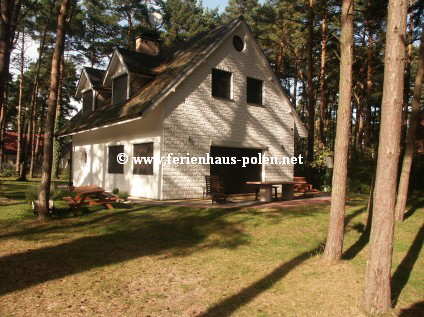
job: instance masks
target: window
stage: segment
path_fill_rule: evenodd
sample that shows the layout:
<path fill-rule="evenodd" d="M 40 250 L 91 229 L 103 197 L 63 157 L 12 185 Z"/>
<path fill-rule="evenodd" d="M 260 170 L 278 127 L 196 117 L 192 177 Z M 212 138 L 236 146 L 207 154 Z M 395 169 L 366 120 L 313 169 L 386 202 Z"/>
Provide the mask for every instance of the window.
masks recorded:
<path fill-rule="evenodd" d="M 117 162 L 117 157 L 119 153 L 124 153 L 124 147 L 123 145 L 120 145 L 116 146 L 109 146 L 108 149 L 108 173 L 115 174 L 123 174 L 124 172 L 124 165 Z"/>
<path fill-rule="evenodd" d="M 212 96 L 217 97 L 228 99 L 231 99 L 231 81 L 232 73 L 229 72 L 216 69 L 212 69 Z"/>
<path fill-rule="evenodd" d="M 81 155 L 81 165 L 84 166 L 87 164 L 87 152 L 84 150 Z"/>
<path fill-rule="evenodd" d="M 244 43 L 242 39 L 238 36 L 237 35 L 233 37 L 233 44 L 234 48 L 239 52 L 242 52 L 244 48 Z"/>
<path fill-rule="evenodd" d="M 133 152 L 133 156 L 136 157 L 146 157 L 148 158 L 153 157 L 153 144 L 155 143 L 150 143 L 134 144 Z M 149 162 L 144 161 L 140 164 L 134 164 L 133 162 L 133 174 L 144 175 L 153 175 L 153 161 Z"/>
<path fill-rule="evenodd" d="M 247 78 L 247 103 L 251 103 L 258 104 L 262 105 L 262 91 L 263 81 L 256 79 L 248 77 Z"/>
<path fill-rule="evenodd" d="M 93 109 L 93 90 L 89 90 L 89 91 L 83 93 L 83 104 L 82 108 L 83 110 L 83 114 L 85 114 L 91 112 Z"/>
<path fill-rule="evenodd" d="M 127 100 L 128 79 L 128 75 L 124 75 L 117 78 L 113 79 L 113 95 L 112 93 L 113 98 L 112 102 L 113 104 L 117 104 L 123 102 Z"/>

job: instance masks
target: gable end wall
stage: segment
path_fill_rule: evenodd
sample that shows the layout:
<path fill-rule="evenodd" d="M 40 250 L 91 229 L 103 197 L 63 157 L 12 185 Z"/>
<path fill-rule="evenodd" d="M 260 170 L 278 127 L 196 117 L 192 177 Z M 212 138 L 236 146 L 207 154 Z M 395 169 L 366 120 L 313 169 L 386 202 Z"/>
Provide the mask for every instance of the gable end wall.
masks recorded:
<path fill-rule="evenodd" d="M 188 76 L 164 102 L 164 136 L 162 148 L 164 157 L 171 153 L 175 156 L 193 156 L 204 157 L 206 153 L 210 153 L 210 145 L 231 144 L 235 147 L 258 147 L 265 148 L 264 155 L 277 157 L 292 156 L 294 152 L 294 120 L 290 112 L 290 107 L 275 84 L 271 79 L 271 75 L 265 66 L 263 57 L 253 44 L 242 26 L 239 26 L 199 67 Z M 163 164 L 162 199 L 194 198 L 202 196 L 202 189 L 205 183 L 204 176 L 209 174 L 209 165 L 187 165 Z M 233 101 L 222 100 L 211 96 L 211 68 L 217 68 L 233 72 L 232 87 Z M 264 107 L 246 104 L 246 76 L 264 80 L 263 99 Z M 291 180 L 293 176 L 293 165 L 265 165 L 262 170 L 262 180 Z M 245 40 L 245 48 L 243 52 L 238 52 L 233 48 L 232 38 L 235 33 Z"/>

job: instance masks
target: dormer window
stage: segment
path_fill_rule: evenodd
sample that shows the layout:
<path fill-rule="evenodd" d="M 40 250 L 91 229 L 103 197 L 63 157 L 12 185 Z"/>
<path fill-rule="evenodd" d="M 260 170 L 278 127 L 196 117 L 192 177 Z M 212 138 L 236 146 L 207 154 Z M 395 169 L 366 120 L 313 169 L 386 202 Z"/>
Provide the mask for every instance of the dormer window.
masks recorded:
<path fill-rule="evenodd" d="M 83 93 L 83 97 L 82 100 L 83 104 L 82 106 L 83 114 L 85 114 L 91 112 L 93 109 L 93 90 L 91 89 Z"/>
<path fill-rule="evenodd" d="M 128 98 L 128 74 L 124 74 L 124 75 L 114 78 L 112 82 L 112 104 L 117 104 L 126 101 Z"/>

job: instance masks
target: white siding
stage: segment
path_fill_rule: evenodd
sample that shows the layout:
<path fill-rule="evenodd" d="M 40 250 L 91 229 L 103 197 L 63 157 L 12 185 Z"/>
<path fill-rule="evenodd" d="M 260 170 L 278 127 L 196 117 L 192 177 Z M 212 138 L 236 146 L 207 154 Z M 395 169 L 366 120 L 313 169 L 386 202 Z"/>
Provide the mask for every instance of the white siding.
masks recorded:
<path fill-rule="evenodd" d="M 159 199 L 160 179 L 160 168 L 158 160 L 154 163 L 154 175 L 132 175 L 132 159 L 133 143 L 154 142 L 154 153 L 155 157 L 161 157 L 161 151 L 162 125 L 163 114 L 160 107 L 148 114 L 145 118 L 141 118 L 130 122 L 94 130 L 77 134 L 73 136 L 73 180 L 75 186 L 79 186 L 92 184 L 99 185 L 109 191 L 116 187 L 123 191 L 127 191 L 132 195 L 145 197 Z M 124 151 L 129 157 L 129 162 L 124 165 L 124 174 L 107 174 L 108 160 L 108 145 L 124 145 Z M 87 151 L 87 164 L 81 165 L 81 155 L 83 151 Z"/>
<path fill-rule="evenodd" d="M 292 156 L 294 152 L 294 120 L 290 112 L 290 106 L 274 83 L 261 54 L 247 37 L 244 30 L 241 26 L 234 32 L 245 40 L 245 48 L 243 52 L 238 52 L 233 47 L 231 34 L 218 49 L 187 78 L 165 102 L 165 113 L 163 154 L 172 153 L 176 156 L 186 156 L 188 152 L 192 156 L 205 156 L 210 150 L 211 144 L 220 145 L 226 144 L 236 147 L 259 147 L 266 148 L 265 155 L 270 156 Z M 209 174 L 209 165 L 163 165 L 163 199 L 201 197 L 204 184 L 204 175 Z M 211 68 L 217 68 L 232 72 L 232 90 L 233 102 L 211 97 Z M 246 104 L 246 76 L 263 80 L 263 107 Z M 293 165 L 266 165 L 263 169 L 262 180 L 290 180 L 293 176 Z"/>

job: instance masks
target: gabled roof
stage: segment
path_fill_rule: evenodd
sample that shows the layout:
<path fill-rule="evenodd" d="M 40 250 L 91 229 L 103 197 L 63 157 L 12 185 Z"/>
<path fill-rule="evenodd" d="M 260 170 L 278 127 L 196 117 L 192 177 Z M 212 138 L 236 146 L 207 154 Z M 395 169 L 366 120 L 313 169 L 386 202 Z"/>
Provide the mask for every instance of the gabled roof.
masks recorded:
<path fill-rule="evenodd" d="M 188 72 L 202 58 L 204 53 L 227 35 L 232 30 L 239 25 L 240 21 L 237 19 L 226 25 L 217 28 L 211 31 L 204 32 L 183 43 L 171 53 L 165 61 L 153 70 L 158 74 L 155 78 L 125 103 L 121 104 L 104 106 L 101 111 L 96 111 L 84 114 L 80 111 L 67 123 L 63 126 L 57 135 L 66 135 L 101 126 L 138 117 L 161 96 L 171 88 L 172 84 L 177 82 L 178 78 Z"/>
<path fill-rule="evenodd" d="M 150 75 L 155 75 L 153 69 L 163 62 L 163 58 L 159 56 L 155 56 L 133 51 L 123 48 L 117 48 L 116 50 L 121 56 L 128 71 L 134 73 Z"/>
<path fill-rule="evenodd" d="M 242 17 L 222 26 L 199 34 L 175 48 L 162 61 L 153 59 L 147 60 L 151 63 L 150 74 L 156 74 L 153 80 L 143 87 L 131 98 L 126 102 L 122 104 L 111 105 L 109 100 L 108 104 L 100 105 L 101 110 L 83 114 L 81 110 L 66 124 L 59 131 L 58 135 L 68 135 L 83 131 L 140 117 L 153 106 L 157 104 L 171 92 L 175 90 L 175 88 L 188 74 L 192 72 L 205 57 L 214 51 L 227 36 L 242 23 L 245 23 Z M 146 58 L 146 54 L 132 52 L 122 49 L 117 49 L 115 58 L 119 55 L 120 59 L 124 61 L 125 66 L 130 73 L 131 69 L 144 72 L 143 58 Z M 292 113 L 295 119 L 296 126 L 301 125 L 296 129 L 306 131 L 294 109 L 292 109 Z M 107 71 L 103 83 L 109 75 Z M 145 55 L 138 59 L 139 54 Z M 111 66 L 113 57 L 108 68 Z M 269 67 L 272 74 L 275 76 Z"/>
<path fill-rule="evenodd" d="M 82 70 L 80 78 L 78 82 L 76 93 L 76 98 L 81 98 L 81 95 L 88 80 L 89 84 L 90 88 L 97 89 L 103 89 L 105 88 L 102 84 L 105 71 L 100 69 L 93 68 L 84 66 Z"/>
<path fill-rule="evenodd" d="M 102 86 L 103 79 L 105 72 L 105 70 L 98 69 L 89 67 L 84 67 L 89 79 L 91 83 L 94 87 L 98 87 Z"/>

